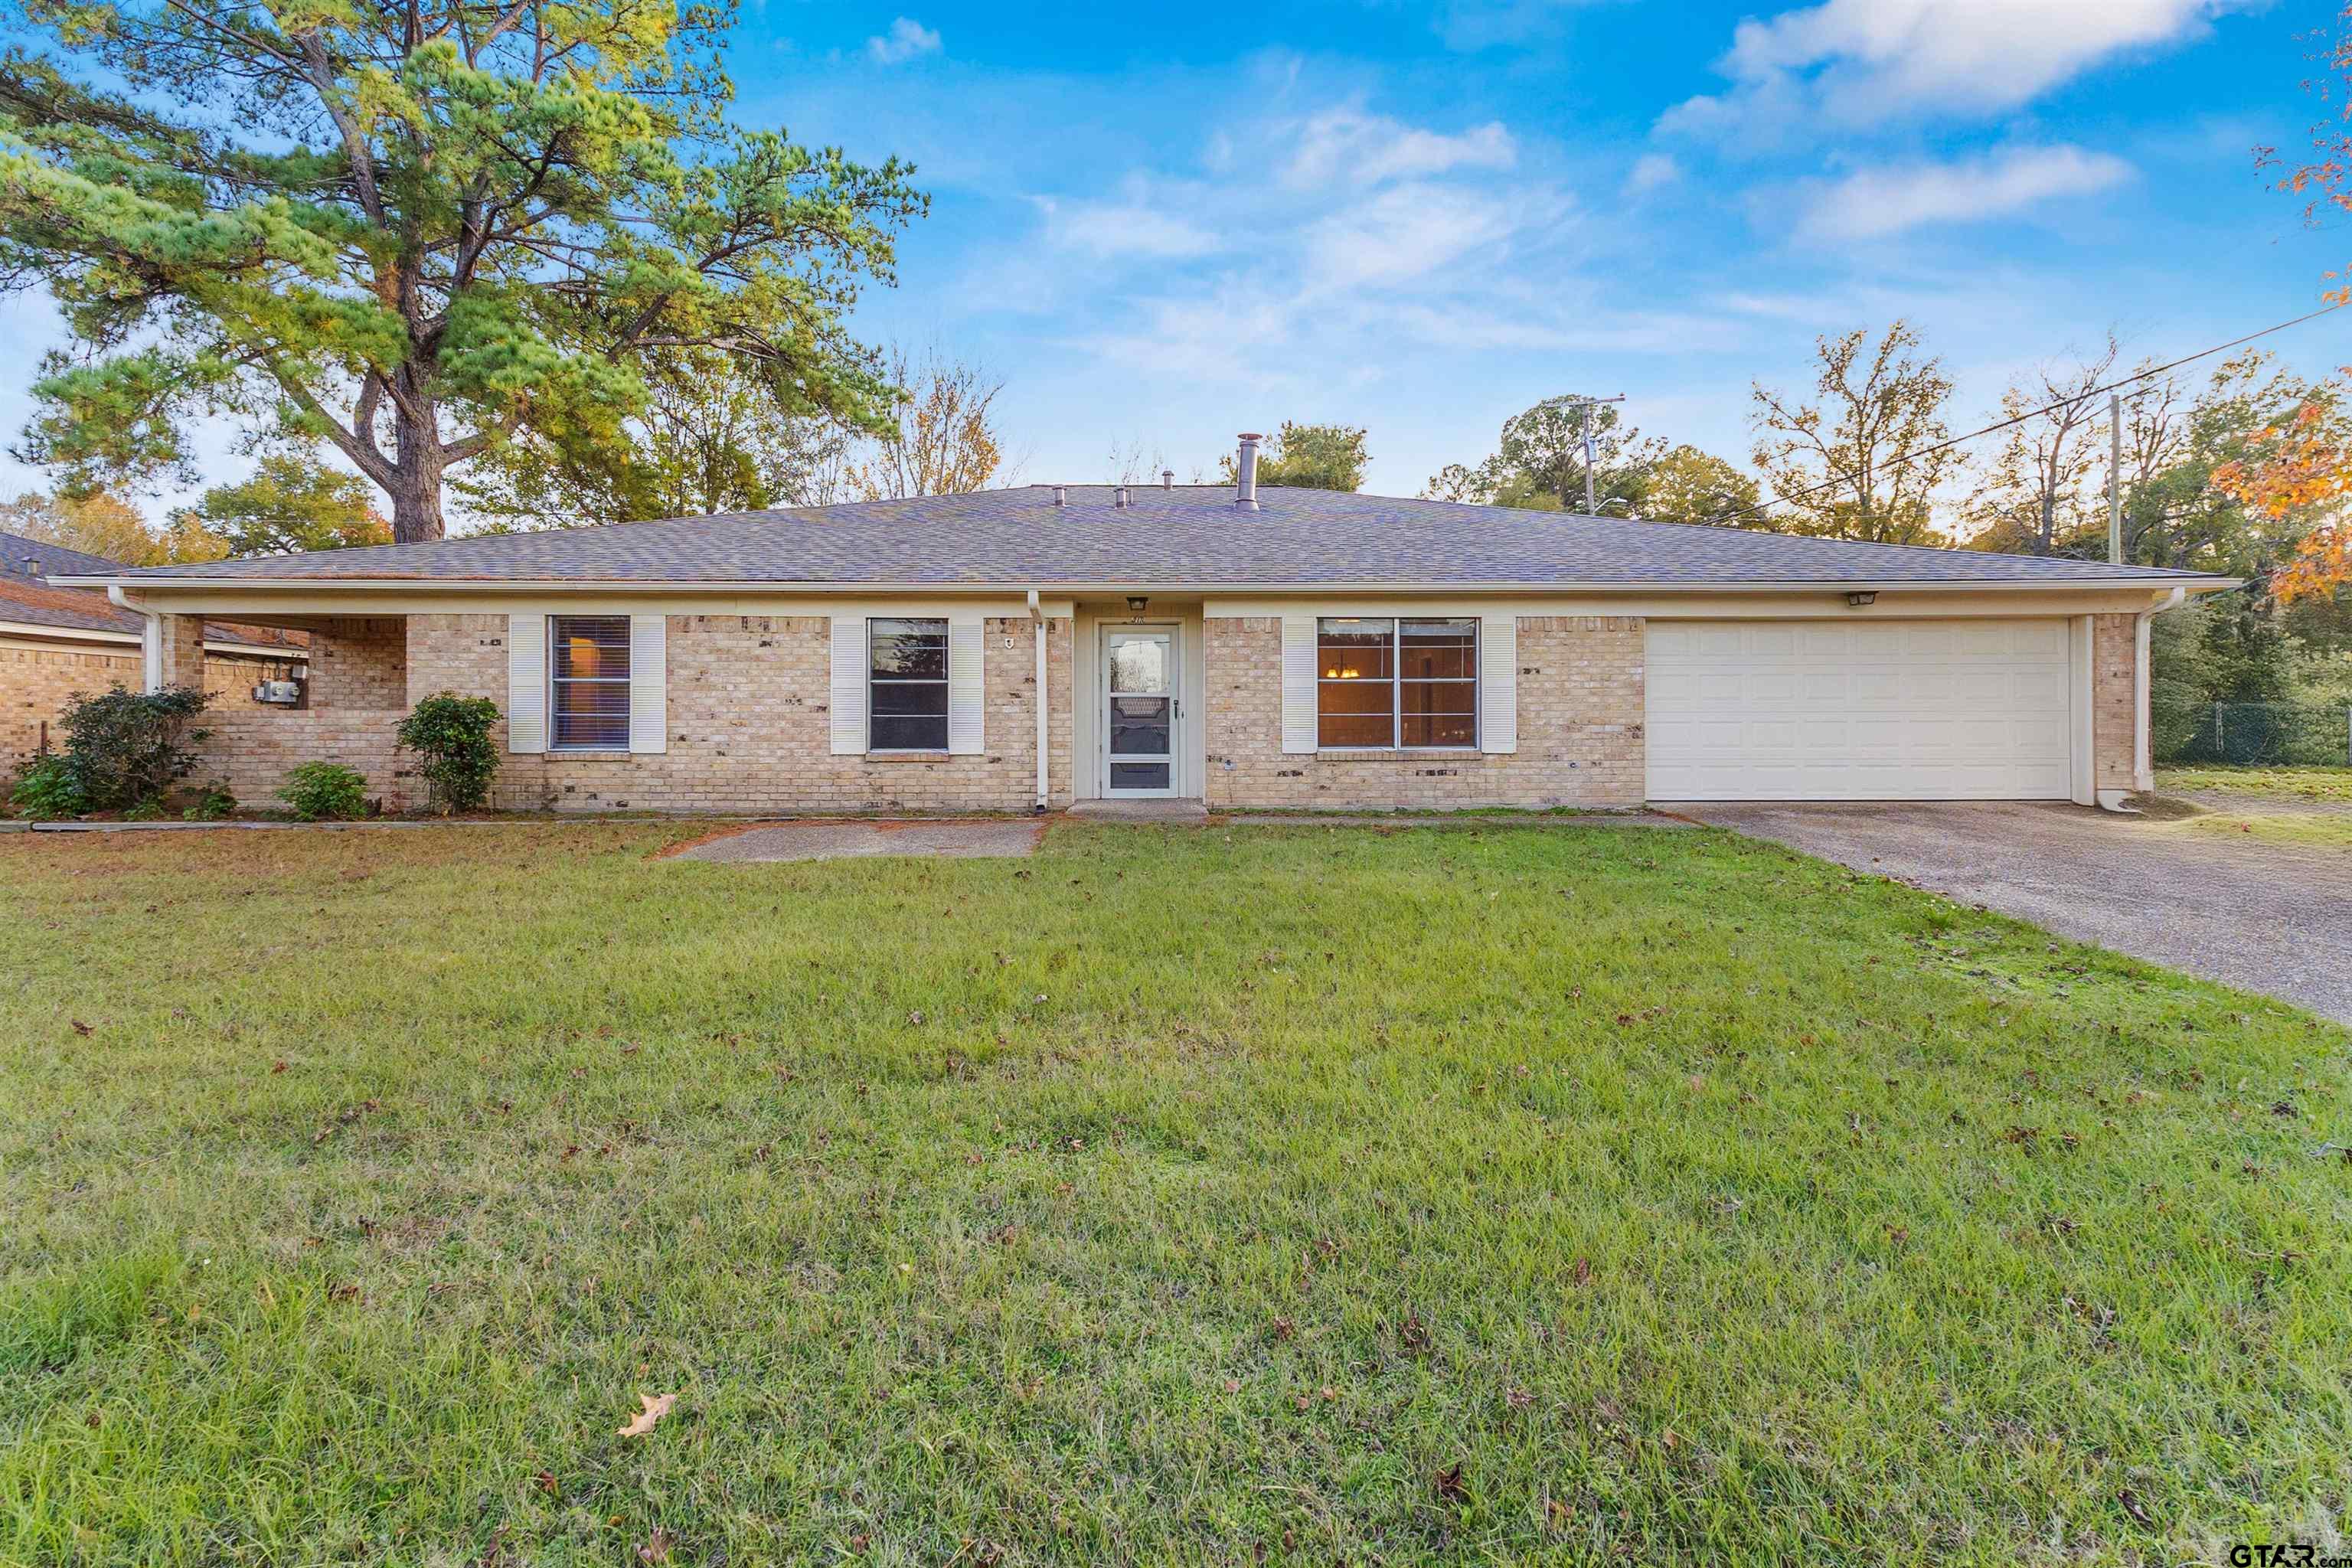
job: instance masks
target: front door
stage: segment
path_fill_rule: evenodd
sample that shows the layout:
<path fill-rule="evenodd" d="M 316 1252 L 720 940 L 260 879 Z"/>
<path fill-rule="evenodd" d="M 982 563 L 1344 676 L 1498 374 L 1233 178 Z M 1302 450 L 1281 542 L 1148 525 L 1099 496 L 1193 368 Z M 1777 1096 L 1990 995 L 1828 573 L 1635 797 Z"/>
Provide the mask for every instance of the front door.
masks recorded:
<path fill-rule="evenodd" d="M 1177 635 L 1174 627 L 1121 627 L 1104 630 L 1103 652 L 1106 694 L 1104 794 L 1110 797 L 1172 796 L 1177 794 L 1177 737 L 1181 706 Z"/>

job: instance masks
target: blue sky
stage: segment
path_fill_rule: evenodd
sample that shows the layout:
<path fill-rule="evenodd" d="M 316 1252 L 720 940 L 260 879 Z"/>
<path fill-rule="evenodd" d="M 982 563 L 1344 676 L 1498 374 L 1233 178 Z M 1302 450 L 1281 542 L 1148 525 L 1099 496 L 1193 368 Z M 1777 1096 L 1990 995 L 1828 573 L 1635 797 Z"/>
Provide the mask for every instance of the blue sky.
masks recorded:
<path fill-rule="evenodd" d="M 732 58 L 740 119 L 872 158 L 909 157 L 934 208 L 901 242 L 898 287 L 868 294 L 859 330 L 980 359 L 1007 383 L 1000 413 L 1024 480 L 1102 479 L 1114 447 L 1161 454 L 1181 479 L 1214 470 L 1234 433 L 1294 419 L 1368 426 L 1373 490 L 1410 495 L 1443 463 L 1483 457 L 1506 416 L 1560 391 L 1623 392 L 1639 427 L 1744 458 L 1749 383 L 1799 384 L 1814 334 L 1910 317 L 1959 380 L 1955 423 L 1977 424 L 2011 375 L 2120 330 L 2129 356 L 2171 356 L 2310 309 L 2345 236 L 2311 233 L 2252 165 L 2255 143 L 2298 146 L 2312 112 L 2303 36 L 2328 22 L 2329 5 L 2221 0 L 1839 0 L 1788 5 L 1624 0 L 1027 7 L 912 0 L 879 6 L 748 0 Z M 40 306 L 17 301 L 0 373 L 0 422 L 20 423 L 23 380 L 49 329 Z M 2277 340 L 2289 363 L 2315 372 L 2352 359 L 2352 311 Z"/>

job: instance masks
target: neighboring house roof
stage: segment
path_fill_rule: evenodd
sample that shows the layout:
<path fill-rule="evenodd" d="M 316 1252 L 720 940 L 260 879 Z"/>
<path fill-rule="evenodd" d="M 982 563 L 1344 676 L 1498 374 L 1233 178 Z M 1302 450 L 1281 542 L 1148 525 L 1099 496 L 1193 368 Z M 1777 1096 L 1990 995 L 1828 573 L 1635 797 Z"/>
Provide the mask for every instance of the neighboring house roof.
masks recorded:
<path fill-rule="evenodd" d="M 1562 586 L 1610 584 L 1674 586 L 1891 583 L 2054 585 L 2125 578 L 2153 583 L 2213 580 L 2205 574 L 1929 547 L 1877 545 L 1724 528 L 1632 521 L 1300 489 L 1264 488 L 1258 511 L 1237 509 L 1231 487 L 1134 488 L 1132 506 L 1117 507 L 1110 486 L 1070 486 L 1063 507 L 1045 487 L 430 542 L 167 567 L 121 574 L 185 582 L 352 581 L 803 584 L 929 586 L 1310 586 L 1322 584 Z"/>
<path fill-rule="evenodd" d="M 62 631 L 100 631 L 140 635 L 144 617 L 112 605 L 101 592 L 48 585 L 47 576 L 116 576 L 136 570 L 121 562 L 0 531 L 0 623 L 58 628 Z M 206 622 L 205 640 L 300 651 L 308 648 L 308 634 L 239 623 Z"/>
<path fill-rule="evenodd" d="M 137 635 L 141 630 L 142 616 L 113 606 L 101 594 L 85 590 L 57 588 L 11 574 L 0 573 L 0 622 L 77 630 L 121 631 Z M 104 569 L 121 570 L 114 563 L 107 563 Z"/>
<path fill-rule="evenodd" d="M 111 559 L 63 547 L 23 536 L 0 531 L 0 576 L 38 581 L 54 574 L 78 574 L 120 571 L 125 564 Z"/>

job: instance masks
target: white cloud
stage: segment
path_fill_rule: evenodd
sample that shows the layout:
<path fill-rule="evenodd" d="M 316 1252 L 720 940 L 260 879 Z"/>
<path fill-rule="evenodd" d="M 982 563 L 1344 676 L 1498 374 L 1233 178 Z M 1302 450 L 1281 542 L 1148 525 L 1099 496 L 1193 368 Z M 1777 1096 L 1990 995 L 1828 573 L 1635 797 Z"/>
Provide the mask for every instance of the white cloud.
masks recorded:
<path fill-rule="evenodd" d="M 1066 202 L 1045 197 L 1033 198 L 1046 220 L 1046 238 L 1055 246 L 1103 259 L 1130 257 L 1159 259 L 1181 259 L 1205 256 L 1223 248 L 1223 242 L 1214 231 L 1174 210 L 1157 205 L 1140 195 L 1128 200 L 1107 202 Z"/>
<path fill-rule="evenodd" d="M 1719 68 L 1736 82 L 1728 93 L 1691 99 L 1663 117 L 1660 129 L 1705 134 L 1790 129 L 1816 117 L 1851 125 L 1918 110 L 1996 111 L 2015 108 L 2118 53 L 2171 43 L 2199 32 L 2212 17 L 2262 0 L 1826 0 L 1766 19 L 1741 21 Z"/>
<path fill-rule="evenodd" d="M 1983 157 L 1948 163 L 1918 163 L 1862 170 L 1832 183 L 1819 183 L 1808 188 L 1797 226 L 1800 237 L 1818 243 L 1884 238 L 1924 225 L 1973 222 L 2012 215 L 2055 198 L 2095 195 L 2132 178 L 2134 168 L 2120 158 L 2068 144 L 2037 148 L 2012 148 Z"/>
<path fill-rule="evenodd" d="M 1490 248 L 1504 240 L 1514 229 L 1513 205 L 1496 196 L 1444 185 L 1410 184 L 1392 187 L 1318 220 L 1308 231 L 1307 275 L 1321 289 L 1400 284 L 1433 274 L 1470 252 Z"/>
<path fill-rule="evenodd" d="M 1507 128 L 1497 121 L 1452 135 L 1421 129 L 1348 105 L 1314 114 L 1297 127 L 1296 145 L 1282 176 L 1293 189 L 1314 189 L 1342 181 L 1364 187 L 1397 179 L 1416 179 L 1462 169 L 1507 170 L 1517 162 L 1517 146 Z"/>
<path fill-rule="evenodd" d="M 1653 152 L 1637 158 L 1630 169 L 1623 184 L 1624 195 L 1637 196 L 1676 184 L 1682 177 L 1683 171 L 1675 157 Z"/>
<path fill-rule="evenodd" d="M 885 35 L 869 37 L 866 46 L 867 54 L 876 63 L 887 66 L 900 64 L 918 57 L 940 52 L 942 42 L 940 33 L 909 17 L 901 16 L 895 19 Z"/>

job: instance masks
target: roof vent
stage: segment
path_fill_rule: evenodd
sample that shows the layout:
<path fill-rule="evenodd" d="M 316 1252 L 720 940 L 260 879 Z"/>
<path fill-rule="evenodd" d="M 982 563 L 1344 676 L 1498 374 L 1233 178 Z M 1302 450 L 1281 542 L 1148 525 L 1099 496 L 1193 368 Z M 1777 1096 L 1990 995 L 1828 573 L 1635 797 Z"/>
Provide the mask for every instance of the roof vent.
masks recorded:
<path fill-rule="evenodd" d="M 1175 472 L 1171 469 L 1163 469 L 1160 474 L 1163 490 L 1171 490 Z"/>
<path fill-rule="evenodd" d="M 1053 496 L 1053 504 L 1057 507 L 1066 506 L 1066 487 L 1058 484 L 1052 487 Z"/>
<path fill-rule="evenodd" d="M 1256 495 L 1256 478 L 1259 443 L 1263 437 L 1257 433 L 1242 433 L 1239 437 L 1236 504 L 1239 509 L 1252 511 L 1260 510 Z"/>
<path fill-rule="evenodd" d="M 1130 492 L 1129 487 L 1123 484 L 1117 487 L 1115 492 L 1115 507 L 1124 509 L 1130 505 Z"/>

